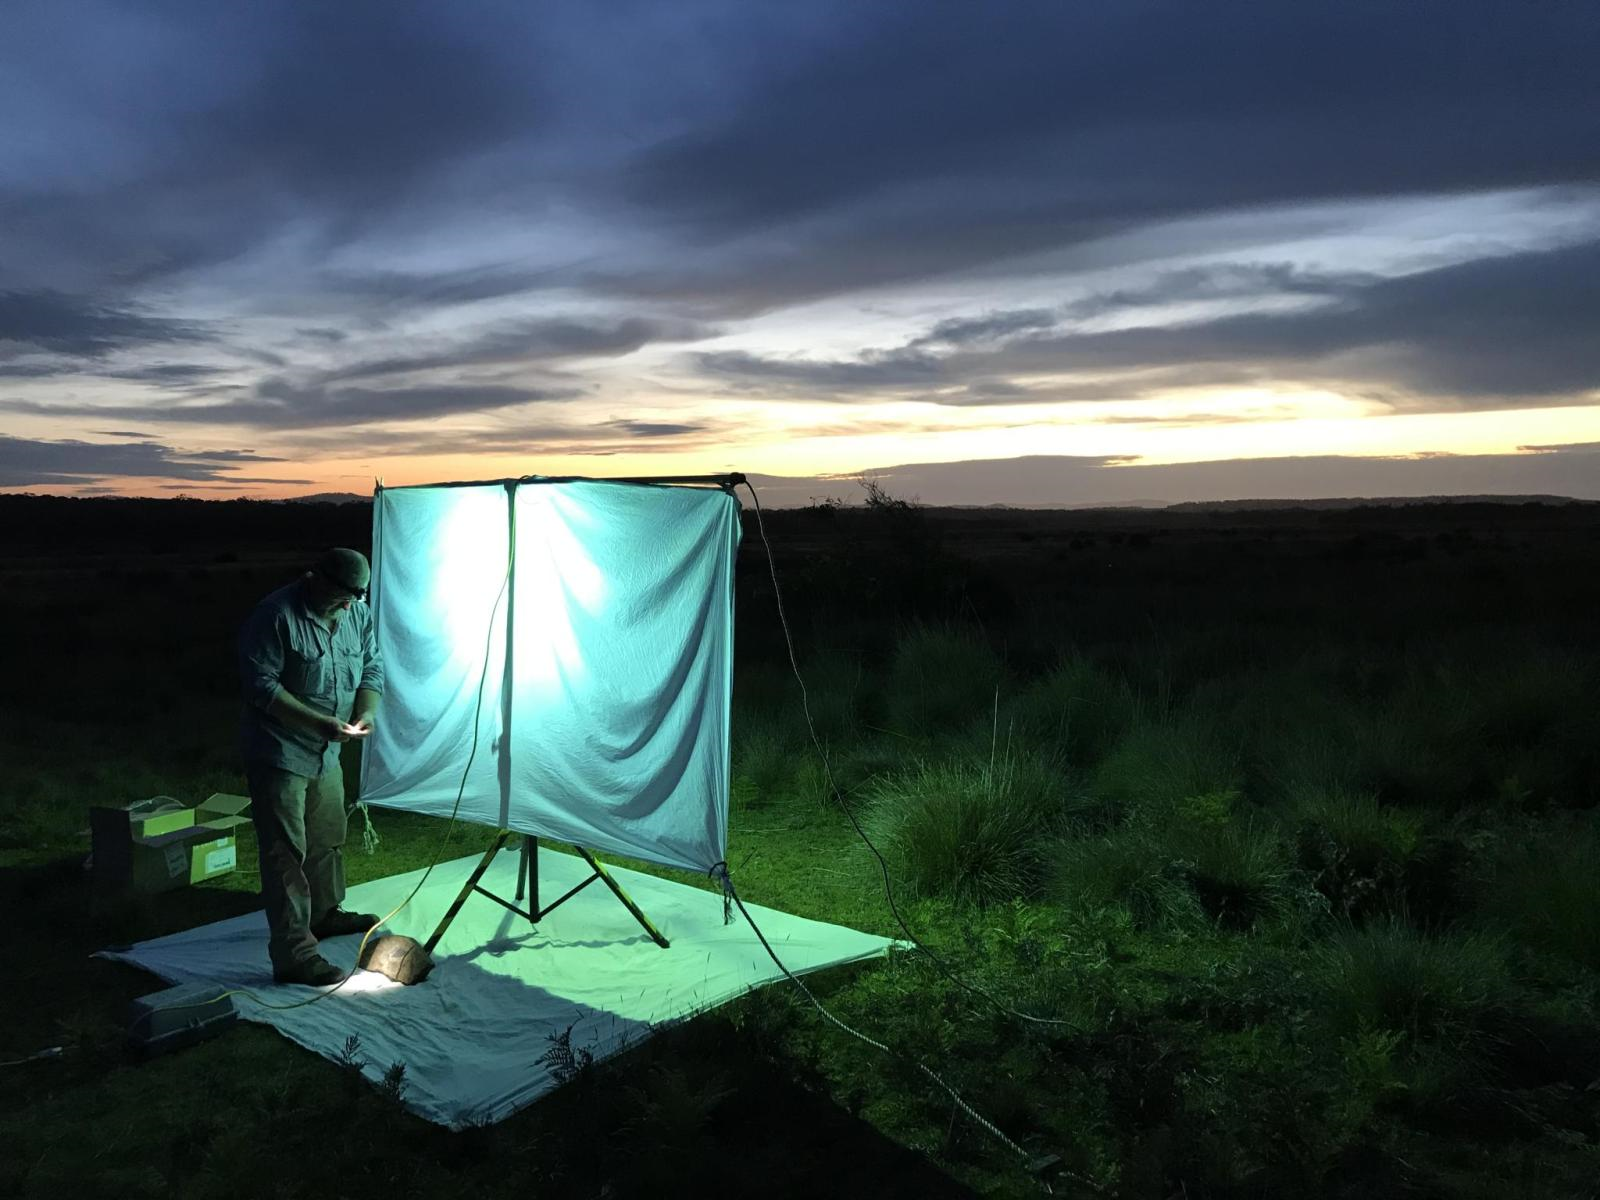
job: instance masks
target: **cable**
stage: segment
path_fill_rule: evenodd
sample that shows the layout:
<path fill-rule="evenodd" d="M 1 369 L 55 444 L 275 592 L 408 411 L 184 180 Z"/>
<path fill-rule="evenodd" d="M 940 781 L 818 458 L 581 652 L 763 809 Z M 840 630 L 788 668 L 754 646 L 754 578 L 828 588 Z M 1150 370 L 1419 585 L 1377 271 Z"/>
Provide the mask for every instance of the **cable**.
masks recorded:
<path fill-rule="evenodd" d="M 792 638 L 783 605 L 782 597 L 769 540 L 765 532 L 759 498 L 753 486 L 746 479 L 745 484 L 754 501 L 759 532 L 767 555 L 777 608 L 790 662 L 801 691 L 802 705 L 809 733 L 823 764 L 829 790 L 849 819 L 857 834 L 877 859 L 889 907 L 906 938 L 941 969 L 952 981 L 968 991 L 981 996 L 1002 1012 L 1022 1020 L 1039 1024 L 1063 1026 L 1081 1033 L 1086 1031 L 1076 1023 L 1058 1018 L 1041 1017 L 1021 1012 L 1003 1003 L 986 990 L 961 978 L 937 955 L 911 932 L 894 901 L 887 862 L 859 824 L 849 804 L 835 782 L 826 750 L 817 734 L 809 708 L 807 691 L 798 666 Z"/>
<path fill-rule="evenodd" d="M 11 1067 L 23 1065 L 34 1062 L 59 1059 L 64 1056 L 65 1048 L 61 1046 L 57 1046 L 44 1049 L 22 1058 L 0 1062 L 0 1067 Z"/>
<path fill-rule="evenodd" d="M 891 1056 L 907 1060 L 948 1094 L 957 1106 L 993 1137 L 1024 1161 L 1025 1169 L 1035 1170 L 1039 1160 L 974 1109 L 952 1085 L 920 1059 L 911 1058 L 849 1025 L 829 1011 L 799 977 L 793 974 L 779 958 L 748 912 L 736 891 L 724 864 L 717 864 L 722 868 L 721 883 L 770 957 L 787 979 L 795 985 L 826 1019 L 851 1036 Z M 1102 1194 L 1105 1190 L 1090 1180 L 1074 1175 L 1075 1179 Z M 1051 1191 L 1047 1182 L 1040 1178 L 1039 1184 L 1047 1193 Z"/>

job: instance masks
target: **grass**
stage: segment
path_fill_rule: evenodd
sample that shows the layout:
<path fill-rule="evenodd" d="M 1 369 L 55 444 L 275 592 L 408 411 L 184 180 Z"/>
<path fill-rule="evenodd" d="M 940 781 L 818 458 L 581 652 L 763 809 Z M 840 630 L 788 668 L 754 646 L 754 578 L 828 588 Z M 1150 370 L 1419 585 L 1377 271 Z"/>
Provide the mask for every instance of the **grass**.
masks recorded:
<path fill-rule="evenodd" d="M 1536 949 L 1590 971 L 1600 972 L 1600 826 L 1590 819 L 1556 829 L 1543 829 L 1504 851 L 1482 905 L 1481 915 L 1504 930 L 1515 944 Z"/>
<path fill-rule="evenodd" d="M 510 1120 L 449 1135 L 396 1106 L 404 1073 L 380 1089 L 258 1027 L 139 1065 L 120 1052 L 122 1004 L 157 985 L 142 973 L 87 958 L 94 950 L 254 909 L 253 843 L 245 830 L 238 874 L 161 898 L 97 903 L 83 881 L 86 802 L 167 793 L 190 799 L 243 785 L 231 761 L 231 666 L 222 654 L 237 607 L 276 581 L 223 565 L 203 588 L 181 569 L 117 592 L 0 593 L 33 638 L 0 648 L 8 678 L 30 679 L 29 703 L 0 724 L 0 902 L 16 915 L 0 1060 L 62 1044 L 62 1058 L 11 1068 L 0 1094 L 0 1193 L 22 1195 L 441 1194 L 660 1195 L 694 1185 L 732 1195 L 1037 1196 L 1037 1184 L 915 1068 L 924 1060 L 1028 1151 L 1060 1156 L 1054 1194 L 1199 1197 L 1510 1196 L 1558 1200 L 1589 1193 L 1600 1166 L 1600 911 L 1592 695 L 1600 654 L 1581 581 L 1597 550 L 1580 537 L 1525 560 L 1492 604 L 1458 562 L 1376 540 L 1319 560 L 1314 537 L 1286 544 L 1247 527 L 1155 551 L 1097 533 L 1079 549 L 1030 543 L 1034 573 L 1015 583 L 1010 627 L 985 602 L 1017 574 L 965 564 L 941 583 L 961 606 L 910 613 L 887 606 L 911 586 L 887 559 L 858 562 L 876 608 L 823 572 L 786 600 L 838 795 L 828 790 L 781 645 L 742 637 L 734 710 L 729 860 L 745 900 L 901 938 L 874 859 L 840 809 L 848 804 L 883 845 L 900 915 L 938 959 L 910 952 L 807 980 L 833 1014 L 893 1048 L 888 1057 L 853 1040 L 786 987 L 766 988 L 603 1064 L 575 1064 L 568 1085 Z M 346 857 L 352 883 L 415 868 L 432 858 L 443 822 L 382 811 L 380 852 Z M 26 658 L 61 642 L 97 668 L 94 693 Z M 475 851 L 481 831 L 458 830 L 447 857 Z M 182 642 L 159 635 L 157 616 L 195 632 Z M 184 579 L 201 591 L 187 610 L 169 590 Z"/>
<path fill-rule="evenodd" d="M 888 674 L 888 696 L 885 715 L 893 731 L 914 736 L 933 736 L 954 731 L 989 712 L 1004 677 L 1003 667 L 989 645 L 977 632 L 950 625 L 917 624 L 908 629 L 898 640 Z"/>
<path fill-rule="evenodd" d="M 940 896 L 981 906 L 1036 894 L 1042 878 L 1045 849 L 1053 833 L 1068 821 L 1070 781 L 1059 766 L 1046 760 L 1019 756 L 1008 750 L 988 762 L 965 760 L 920 763 L 879 781 L 872 790 L 867 825 L 874 841 L 886 852 L 899 877 L 914 894 Z"/>

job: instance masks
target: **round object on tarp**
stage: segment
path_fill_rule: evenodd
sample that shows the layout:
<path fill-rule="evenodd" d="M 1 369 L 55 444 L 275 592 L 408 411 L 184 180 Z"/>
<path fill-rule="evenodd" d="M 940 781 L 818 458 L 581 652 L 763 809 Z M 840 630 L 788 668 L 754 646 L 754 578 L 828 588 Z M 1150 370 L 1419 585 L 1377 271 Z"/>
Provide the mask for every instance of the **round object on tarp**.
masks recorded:
<path fill-rule="evenodd" d="M 415 939 L 399 935 L 384 935 L 369 942 L 362 954 L 359 963 L 361 968 L 378 972 L 399 983 L 410 984 L 423 982 L 435 964 L 430 955 Z"/>

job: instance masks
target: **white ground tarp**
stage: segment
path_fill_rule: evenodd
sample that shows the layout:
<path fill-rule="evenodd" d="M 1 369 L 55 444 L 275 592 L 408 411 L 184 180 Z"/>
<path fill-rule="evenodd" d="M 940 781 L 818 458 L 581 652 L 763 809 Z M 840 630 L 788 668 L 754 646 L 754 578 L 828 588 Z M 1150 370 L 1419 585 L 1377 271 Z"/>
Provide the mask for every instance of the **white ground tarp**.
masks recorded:
<path fill-rule="evenodd" d="M 359 1038 L 365 1074 L 376 1082 L 395 1061 L 406 1064 L 404 1104 L 419 1115 L 450 1128 L 503 1119 L 558 1085 L 542 1058 L 551 1048 L 550 1037 L 569 1029 L 572 1051 L 588 1049 L 599 1061 L 637 1043 L 655 1028 L 713 1007 L 782 976 L 735 907 L 733 924 L 724 925 L 721 894 L 626 870 L 607 868 L 672 944 L 659 948 L 600 880 L 594 882 L 531 929 L 527 921 L 480 895 L 469 899 L 435 952 L 437 967 L 423 984 L 406 987 L 370 972 L 359 972 L 328 998 L 287 1010 L 265 1008 L 307 999 L 312 989 L 272 983 L 263 915 L 258 912 L 101 954 L 145 969 L 173 983 L 207 983 L 249 989 L 260 999 L 233 997 L 243 1018 L 273 1026 L 299 1044 L 333 1060 L 352 1034 Z M 890 940 L 746 904 L 783 963 L 796 974 L 885 954 Z M 437 865 L 416 897 L 385 928 L 425 941 L 480 858 L 476 854 Z M 387 912 L 402 901 L 423 873 L 419 870 L 353 887 L 344 906 L 351 911 Z M 589 874 L 583 859 L 540 847 L 541 896 L 548 903 Z M 481 886 L 509 900 L 515 893 L 518 853 L 499 853 Z M 322 942 L 322 954 L 346 969 L 353 968 L 358 936 Z"/>

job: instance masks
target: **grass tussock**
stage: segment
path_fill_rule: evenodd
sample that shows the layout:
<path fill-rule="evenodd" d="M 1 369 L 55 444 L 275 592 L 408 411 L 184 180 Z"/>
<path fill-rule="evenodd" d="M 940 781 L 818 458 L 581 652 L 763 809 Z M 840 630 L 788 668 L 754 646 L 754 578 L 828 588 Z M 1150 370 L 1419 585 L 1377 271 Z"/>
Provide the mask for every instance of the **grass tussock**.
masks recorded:
<path fill-rule="evenodd" d="M 1591 819 L 1571 829 L 1544 832 L 1504 851 L 1479 910 L 1485 918 L 1503 928 L 1516 944 L 1533 948 L 1589 970 L 1600 971 L 1600 825 Z"/>
<path fill-rule="evenodd" d="M 1237 793 L 1243 781 L 1241 741 L 1236 733 L 1218 725 L 1203 713 L 1191 712 L 1135 724 L 1094 770 L 1091 785 L 1097 797 L 1131 822 L 1149 827 L 1163 824 L 1178 807 L 1195 796 Z"/>
<path fill-rule="evenodd" d="M 985 762 L 969 758 L 938 762 L 923 762 L 879 781 L 870 789 L 867 829 L 914 893 L 985 905 L 1035 894 L 1040 884 L 1048 841 L 1067 819 L 1070 784 L 1065 774 L 1049 761 L 1006 753 Z"/>
<path fill-rule="evenodd" d="M 1048 872 L 1048 892 L 1070 912 L 1088 913 L 1110 908 L 1127 912 L 1138 930 L 1197 933 L 1209 927 L 1210 920 L 1188 881 L 1184 869 L 1159 840 L 1146 831 L 1125 829 L 1100 836 L 1065 840 L 1054 849 Z"/>
<path fill-rule="evenodd" d="M 1473 930 L 1451 930 L 1429 935 L 1393 915 L 1359 928 L 1347 927 L 1334 934 L 1311 955 L 1310 969 L 1322 1019 L 1334 1034 L 1347 1037 L 1366 1029 L 1390 1030 L 1415 1043 L 1433 1042 L 1459 1047 L 1472 1041 L 1488 1013 L 1498 1007 L 1511 990 L 1506 941 L 1496 934 Z"/>
<path fill-rule="evenodd" d="M 1100 763 L 1141 714 L 1139 698 L 1124 676 L 1083 656 L 1073 655 L 1061 661 L 1047 674 L 1024 690 L 1007 707 L 1006 718 L 1024 740 L 1050 748 L 1076 767 L 1091 767 Z"/>
<path fill-rule="evenodd" d="M 1336 915 L 1358 922 L 1370 914 L 1403 902 L 1405 876 L 1422 843 L 1425 820 L 1415 812 L 1382 805 L 1372 793 L 1336 786 L 1297 789 L 1287 800 L 1279 816 L 1294 848 L 1296 860 Z"/>
<path fill-rule="evenodd" d="M 976 632 L 954 626 L 918 624 L 903 634 L 896 645 L 889 673 L 886 717 L 895 732 L 916 737 L 929 737 L 955 731 L 990 713 L 1004 676 L 1003 666 L 984 638 Z"/>

